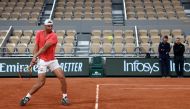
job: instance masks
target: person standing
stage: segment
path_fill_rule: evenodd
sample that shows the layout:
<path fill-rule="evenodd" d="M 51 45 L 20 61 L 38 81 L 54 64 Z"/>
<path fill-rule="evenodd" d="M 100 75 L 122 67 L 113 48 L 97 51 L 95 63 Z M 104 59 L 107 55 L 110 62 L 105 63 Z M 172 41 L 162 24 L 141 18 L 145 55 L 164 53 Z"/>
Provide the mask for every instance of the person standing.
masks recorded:
<path fill-rule="evenodd" d="M 171 48 L 169 43 L 168 42 L 168 36 L 164 36 L 163 39 L 162 43 L 161 41 L 158 48 L 159 55 L 159 59 L 161 72 L 163 77 L 168 77 L 169 76 L 170 68 L 170 58 L 169 53 Z"/>
<path fill-rule="evenodd" d="M 33 57 L 30 63 L 30 66 L 34 66 L 36 63 L 38 57 L 39 59 L 37 63 L 38 65 L 38 76 L 37 81 L 29 91 L 25 97 L 24 96 L 20 102 L 21 107 L 22 106 L 24 106 L 28 103 L 32 96 L 34 94 L 44 85 L 46 80 L 46 76 L 47 68 L 49 68 L 57 77 L 61 84 L 61 89 L 63 96 L 62 94 L 61 103 L 64 105 L 68 105 L 69 103 L 67 95 L 67 86 L 65 78 L 64 73 L 59 64 L 57 59 L 55 57 L 55 50 L 57 42 L 58 42 L 57 35 L 52 31 L 53 27 L 53 21 L 50 19 L 46 19 L 44 23 L 44 30 L 41 30 L 37 32 L 35 40 L 35 44 L 33 53 Z"/>
<path fill-rule="evenodd" d="M 176 41 L 173 48 L 174 54 L 174 56 L 175 70 L 178 77 L 183 77 L 184 67 L 184 57 L 185 47 L 181 42 L 179 36 L 178 38 L 177 36 Z"/>

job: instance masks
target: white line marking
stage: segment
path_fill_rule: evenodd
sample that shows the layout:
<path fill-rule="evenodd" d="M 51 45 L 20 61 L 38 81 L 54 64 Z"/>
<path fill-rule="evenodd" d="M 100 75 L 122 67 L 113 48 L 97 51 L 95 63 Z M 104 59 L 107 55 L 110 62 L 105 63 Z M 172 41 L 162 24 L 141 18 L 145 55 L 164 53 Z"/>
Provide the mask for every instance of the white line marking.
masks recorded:
<path fill-rule="evenodd" d="M 161 90 L 165 89 L 170 90 L 168 89 L 177 90 L 190 90 L 190 88 L 119 88 L 122 89 L 132 89 L 145 90 L 149 89 L 150 90 Z"/>
<path fill-rule="evenodd" d="M 99 96 L 99 86 L 101 85 L 97 84 L 96 87 L 96 98 L 95 105 L 95 109 L 98 109 Z"/>
<path fill-rule="evenodd" d="M 99 101 L 99 94 L 100 86 L 157 86 L 157 87 L 153 87 L 143 88 L 119 88 L 122 89 L 132 89 L 145 90 L 149 89 L 150 91 L 150 89 L 155 90 L 170 89 L 179 90 L 183 89 L 184 90 L 190 90 L 190 88 L 188 88 L 188 86 L 190 87 L 190 85 L 159 85 L 160 84 L 155 85 L 151 85 L 137 84 L 97 84 L 96 87 L 96 98 L 95 105 L 95 109 L 98 109 Z M 183 86 L 187 88 L 171 88 L 173 87 L 168 88 L 168 86 L 174 86 L 172 87 L 176 86 L 180 86 L 178 87 Z M 159 86 L 163 86 L 163 88 L 158 88 L 158 85 Z"/>
<path fill-rule="evenodd" d="M 190 85 L 158 85 L 160 84 L 156 85 L 157 84 L 153 85 L 149 85 L 139 84 L 100 84 L 98 85 L 107 86 L 189 86 L 190 88 Z"/>

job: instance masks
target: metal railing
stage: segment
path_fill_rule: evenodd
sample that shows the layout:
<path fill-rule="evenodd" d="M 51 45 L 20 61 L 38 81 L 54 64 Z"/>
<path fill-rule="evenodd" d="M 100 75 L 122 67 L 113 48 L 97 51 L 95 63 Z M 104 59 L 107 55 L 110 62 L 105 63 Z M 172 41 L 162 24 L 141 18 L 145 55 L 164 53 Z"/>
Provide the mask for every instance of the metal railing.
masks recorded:
<path fill-rule="evenodd" d="M 123 7 L 124 11 L 123 9 L 124 13 L 124 17 L 126 21 L 127 20 L 126 7 L 125 0 L 123 0 Z"/>
<path fill-rule="evenodd" d="M 54 0 L 51 12 L 49 18 L 50 19 L 52 19 L 53 16 L 56 3 L 56 0 Z"/>

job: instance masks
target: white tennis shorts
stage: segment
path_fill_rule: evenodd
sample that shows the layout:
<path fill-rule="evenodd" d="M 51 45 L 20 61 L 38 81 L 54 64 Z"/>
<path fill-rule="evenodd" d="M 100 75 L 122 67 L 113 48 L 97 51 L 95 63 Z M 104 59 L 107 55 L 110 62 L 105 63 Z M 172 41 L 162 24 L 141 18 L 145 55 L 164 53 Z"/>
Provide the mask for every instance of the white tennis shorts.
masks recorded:
<path fill-rule="evenodd" d="M 60 68 L 60 66 L 57 59 L 49 61 L 45 61 L 41 59 L 39 59 L 37 64 L 38 66 L 38 74 L 42 73 L 46 73 L 48 70 L 48 69 L 52 71 L 53 71 L 58 68 Z"/>

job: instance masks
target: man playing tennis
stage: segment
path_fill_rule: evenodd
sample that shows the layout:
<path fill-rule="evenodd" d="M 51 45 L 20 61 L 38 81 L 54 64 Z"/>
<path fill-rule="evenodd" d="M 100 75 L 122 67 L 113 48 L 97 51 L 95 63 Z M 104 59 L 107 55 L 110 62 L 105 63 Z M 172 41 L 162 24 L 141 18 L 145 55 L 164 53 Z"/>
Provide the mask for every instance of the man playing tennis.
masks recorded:
<path fill-rule="evenodd" d="M 52 31 L 53 26 L 53 22 L 51 19 L 47 19 L 44 23 L 44 30 L 41 30 L 37 32 L 35 40 L 35 44 L 33 53 L 33 57 L 30 63 L 30 66 L 34 66 L 36 63 L 38 57 L 39 59 L 37 63 L 38 67 L 38 77 L 37 82 L 28 93 L 20 102 L 21 107 L 22 106 L 26 105 L 29 100 L 30 100 L 32 95 L 36 93 L 45 83 L 46 77 L 47 68 L 48 68 L 56 75 L 59 80 L 61 84 L 61 88 L 63 95 L 61 102 L 64 105 L 68 105 L 69 103 L 67 95 L 67 88 L 66 81 L 64 75 L 64 73 L 60 66 L 59 67 L 58 61 L 55 57 L 55 51 L 56 45 L 58 41 L 57 39 L 57 35 Z"/>

